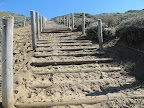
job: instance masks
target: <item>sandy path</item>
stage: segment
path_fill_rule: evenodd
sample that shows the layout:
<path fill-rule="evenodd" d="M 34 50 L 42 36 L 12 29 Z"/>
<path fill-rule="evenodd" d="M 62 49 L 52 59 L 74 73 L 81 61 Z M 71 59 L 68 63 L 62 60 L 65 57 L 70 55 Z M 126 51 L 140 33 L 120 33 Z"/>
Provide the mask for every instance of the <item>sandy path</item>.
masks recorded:
<path fill-rule="evenodd" d="M 54 51 L 50 52 L 32 52 L 31 41 L 30 39 L 26 44 L 14 51 L 15 55 L 14 56 L 14 90 L 16 103 L 22 103 L 45 102 L 58 102 L 78 100 L 88 99 L 93 99 L 105 96 L 110 97 L 112 96 L 117 97 L 114 101 L 106 101 L 101 103 L 89 105 L 84 104 L 80 105 L 75 105 L 55 106 L 51 108 L 67 108 L 65 107 L 74 108 L 98 108 L 121 107 L 142 107 L 144 104 L 143 98 L 125 98 L 125 96 L 138 95 L 143 94 L 144 92 L 143 88 L 139 88 L 136 86 L 140 83 L 136 81 L 135 77 L 129 76 L 126 74 L 128 73 L 125 69 L 125 65 L 120 64 L 115 61 L 108 63 L 92 63 L 77 65 L 52 65 L 40 67 L 32 66 L 30 64 L 35 61 L 56 61 L 79 60 L 87 60 L 91 59 L 91 60 L 99 58 L 113 58 L 112 53 L 107 51 L 105 55 L 91 56 L 82 56 L 78 57 L 72 56 L 53 56 L 42 58 L 44 57 L 36 58 L 32 55 L 39 54 L 65 54 L 93 52 L 97 51 L 98 47 L 97 43 L 89 46 L 81 46 L 81 40 L 76 40 L 84 37 L 79 32 L 71 32 L 67 33 L 45 33 L 41 34 L 40 39 L 41 40 L 45 40 L 49 43 L 41 44 L 37 45 L 60 45 L 59 46 L 41 47 L 36 48 L 39 49 L 54 49 Z M 27 39 L 30 33 L 30 27 L 26 27 L 24 28 L 19 28 L 15 30 L 14 39 L 14 49 L 23 42 Z M 43 75 L 38 75 L 34 74 L 35 72 L 66 71 L 78 70 L 80 69 L 96 69 L 100 70 L 87 73 L 79 72 L 81 73 L 59 73 Z M 84 48 L 87 47 L 95 47 L 96 49 L 91 50 L 69 51 L 61 51 L 55 49 L 62 49 L 71 48 Z M 102 69 L 106 69 L 111 67 L 120 67 L 121 71 L 108 72 L 108 73 L 100 71 Z M 79 46 L 60 46 L 61 44 L 65 44 L 68 45 L 72 43 L 58 43 L 62 41 L 75 41 L 75 43 L 79 43 Z M 49 21 L 46 28 L 60 28 L 64 26 L 58 25 L 50 21 Z M 36 88 L 37 85 L 43 85 L 41 86 L 47 85 L 47 88 Z M 91 41 L 87 41 L 86 43 L 91 43 Z M 105 46 L 106 48 L 110 46 Z M 45 41 L 38 41 L 43 42 Z"/>

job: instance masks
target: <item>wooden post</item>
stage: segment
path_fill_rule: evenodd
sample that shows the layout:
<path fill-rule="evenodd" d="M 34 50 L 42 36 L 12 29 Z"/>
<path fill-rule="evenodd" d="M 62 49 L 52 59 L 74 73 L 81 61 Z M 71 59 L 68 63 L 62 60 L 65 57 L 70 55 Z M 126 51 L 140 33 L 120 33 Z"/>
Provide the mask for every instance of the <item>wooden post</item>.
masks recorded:
<path fill-rule="evenodd" d="M 61 24 L 61 17 L 59 15 L 59 24 Z"/>
<path fill-rule="evenodd" d="M 45 26 L 45 17 L 43 15 L 43 29 Z"/>
<path fill-rule="evenodd" d="M 45 18 L 46 17 L 42 16 L 42 28 L 46 27 L 45 26 Z"/>
<path fill-rule="evenodd" d="M 45 16 L 44 19 L 44 27 L 46 27 L 47 18 Z"/>
<path fill-rule="evenodd" d="M 44 28 L 44 16 L 42 16 L 42 28 Z"/>
<path fill-rule="evenodd" d="M 67 14 L 66 20 L 67 22 L 66 23 L 67 28 L 68 26 L 68 16 Z"/>
<path fill-rule="evenodd" d="M 74 13 L 72 13 L 72 30 L 74 30 Z"/>
<path fill-rule="evenodd" d="M 54 21 L 57 22 L 57 18 L 54 18 Z"/>
<path fill-rule="evenodd" d="M 63 18 L 63 23 L 65 26 L 65 15 Z"/>
<path fill-rule="evenodd" d="M 59 20 L 57 16 L 57 23 L 59 23 Z"/>
<path fill-rule="evenodd" d="M 31 26 L 32 38 L 32 42 L 33 50 L 37 49 L 36 48 L 36 32 L 35 19 L 35 11 L 32 10 L 30 11 L 31 15 Z"/>
<path fill-rule="evenodd" d="M 82 16 L 82 34 L 85 35 L 85 13 L 83 11 Z"/>
<path fill-rule="evenodd" d="M 40 34 L 42 31 L 42 16 L 40 14 Z"/>
<path fill-rule="evenodd" d="M 57 18 L 54 18 L 54 21 L 57 22 Z"/>
<path fill-rule="evenodd" d="M 57 16 L 57 23 L 59 23 L 59 18 Z"/>
<path fill-rule="evenodd" d="M 62 17 L 60 17 L 60 24 L 62 24 Z"/>
<path fill-rule="evenodd" d="M 26 18 L 25 16 L 24 23 L 24 28 L 26 24 Z"/>
<path fill-rule="evenodd" d="M 103 51 L 103 41 L 102 28 L 102 23 L 101 19 L 98 19 L 98 33 L 99 45 L 99 50 L 102 51 Z"/>
<path fill-rule="evenodd" d="M 10 16 L 12 17 L 3 17 L 2 22 L 3 20 L 3 26 L 4 26 L 2 30 L 2 61 L 1 59 L 2 63 L 1 63 L 2 65 L 2 106 L 5 108 L 14 108 L 14 104 L 13 100 L 14 102 L 13 91 L 13 33 L 14 21 L 14 17 Z"/>
<path fill-rule="evenodd" d="M 68 27 L 70 27 L 70 15 L 68 15 Z"/>
<path fill-rule="evenodd" d="M 59 22 L 61 25 L 61 17 L 59 17 Z"/>
<path fill-rule="evenodd" d="M 37 35 L 37 39 L 39 39 L 39 14 L 40 13 L 36 12 L 36 25 L 37 33 L 36 31 Z"/>

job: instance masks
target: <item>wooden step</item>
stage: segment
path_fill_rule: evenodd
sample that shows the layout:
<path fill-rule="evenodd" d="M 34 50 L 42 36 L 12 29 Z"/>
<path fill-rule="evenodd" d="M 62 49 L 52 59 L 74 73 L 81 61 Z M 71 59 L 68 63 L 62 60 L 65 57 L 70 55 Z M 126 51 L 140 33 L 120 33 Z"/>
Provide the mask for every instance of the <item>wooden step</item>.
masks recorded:
<path fill-rule="evenodd" d="M 71 29 L 69 28 L 65 28 L 53 29 L 46 29 L 46 28 L 42 30 L 42 33 L 66 33 L 64 32 L 68 33 L 66 32 L 71 32 Z"/>
<path fill-rule="evenodd" d="M 74 44 L 66 44 L 54 45 L 37 45 L 37 47 L 47 47 L 60 46 L 89 46 L 92 45 L 90 46 L 94 45 L 91 43 L 87 43 L 83 44 L 79 43 L 78 44 L 76 43 Z"/>
<path fill-rule="evenodd" d="M 51 38 L 53 39 L 46 38 L 43 40 L 44 39 L 39 39 L 38 42 L 47 42 L 45 41 L 49 42 L 62 41 L 78 41 L 76 42 L 85 41 L 89 41 L 90 43 L 90 40 L 85 38 L 75 39 L 67 39 L 57 38 L 58 39 L 53 38 L 55 39 Z"/>
<path fill-rule="evenodd" d="M 45 41 L 38 41 L 37 44 L 42 44 L 55 43 L 87 43 L 91 41 L 51 41 L 51 42 L 47 40 Z"/>
<path fill-rule="evenodd" d="M 100 71 L 103 72 L 114 72 L 121 71 L 121 68 L 119 67 L 107 67 L 109 68 L 97 69 L 81 69 L 77 70 L 79 69 L 75 70 L 71 70 L 61 71 L 55 71 L 41 72 L 34 72 L 34 74 L 41 75 L 53 74 L 58 73 L 87 73 Z"/>
<path fill-rule="evenodd" d="M 100 52 L 98 51 L 96 52 L 92 53 L 94 52 L 90 53 L 92 52 L 86 53 L 80 53 L 66 54 L 54 54 L 50 55 L 49 53 L 49 55 L 45 55 L 41 54 L 34 55 L 34 57 L 38 58 L 43 57 L 44 59 L 44 57 L 57 56 L 76 56 L 74 57 L 83 56 L 89 56 L 102 55 L 104 54 L 104 52 Z"/>
<path fill-rule="evenodd" d="M 100 59 L 96 59 L 88 60 L 84 60 L 70 61 L 53 61 L 39 62 L 33 62 L 32 61 L 31 66 L 43 66 L 56 65 L 76 65 L 81 64 L 94 63 L 104 63 L 111 62 L 114 60 L 111 58 L 102 58 Z"/>
<path fill-rule="evenodd" d="M 36 49 L 36 52 L 41 52 L 45 51 L 50 52 L 55 50 L 66 51 L 73 51 L 86 50 L 92 50 L 97 48 L 95 47 L 88 47 L 86 48 L 73 48 L 67 49 L 69 48 L 65 49 L 67 48 L 63 49 L 62 48 L 60 49 Z"/>
<path fill-rule="evenodd" d="M 14 105 L 18 108 L 42 108 L 47 107 L 58 106 L 73 105 L 89 104 L 91 105 L 92 104 L 96 104 L 104 102 L 117 100 L 119 98 L 130 98 L 134 99 L 139 98 L 144 98 L 144 95 L 129 95 L 131 96 L 123 95 L 124 96 L 120 95 L 111 96 L 109 95 L 102 95 L 100 96 L 96 96 L 93 98 L 88 98 L 88 97 L 85 99 L 77 100 L 73 100 L 58 102 L 41 102 L 25 103 L 17 103 Z"/>

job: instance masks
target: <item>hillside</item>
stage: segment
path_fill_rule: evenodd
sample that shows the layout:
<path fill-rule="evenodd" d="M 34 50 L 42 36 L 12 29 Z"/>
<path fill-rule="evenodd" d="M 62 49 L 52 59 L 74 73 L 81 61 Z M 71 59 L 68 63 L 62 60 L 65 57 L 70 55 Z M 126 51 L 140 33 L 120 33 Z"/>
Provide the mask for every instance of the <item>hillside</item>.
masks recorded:
<path fill-rule="evenodd" d="M 2 24 L 2 17 L 5 16 L 13 16 L 16 23 L 17 22 L 24 20 L 25 18 L 25 16 L 21 14 L 18 14 L 6 11 L 0 11 L 0 27 Z M 26 23 L 26 25 L 30 24 L 30 17 L 26 17 L 27 18 Z M 23 23 L 18 23 L 20 24 L 15 24 L 15 27 L 18 27 L 23 26 Z"/>
<path fill-rule="evenodd" d="M 86 13 L 85 14 L 86 22 L 89 22 L 92 27 L 92 25 L 94 26 L 93 22 L 94 24 L 99 18 L 102 19 L 103 22 L 109 27 L 119 27 L 117 26 L 123 22 L 123 21 L 130 20 L 130 19 L 136 17 L 134 18 L 140 17 L 144 17 L 144 11 L 142 10 L 130 10 L 128 11 L 124 12 L 126 13 L 105 13 L 93 15 Z M 81 25 L 82 17 L 82 13 L 74 13 L 75 19 L 75 27 L 79 27 L 77 26 Z M 58 17 L 62 17 L 64 16 L 60 16 Z M 54 19 L 53 17 L 51 20 Z"/>
<path fill-rule="evenodd" d="M 87 13 L 85 14 L 86 26 L 86 30 L 87 36 L 91 37 L 92 39 L 92 40 L 97 37 L 97 34 L 94 33 L 93 30 L 96 30 L 98 25 L 97 23 L 98 19 L 101 19 L 103 24 L 103 34 L 104 38 L 112 39 L 116 37 L 120 37 L 122 41 L 129 45 L 130 46 L 132 46 L 138 43 L 139 45 L 139 41 L 143 42 L 144 40 L 143 36 L 144 30 L 144 11 L 142 10 L 130 10 L 123 13 L 105 13 L 101 14 L 93 15 Z M 75 29 L 76 27 L 78 31 L 82 31 L 81 30 L 82 13 L 74 13 L 75 19 Z M 58 17 L 62 17 L 64 16 L 60 16 Z M 53 20 L 54 18 L 50 19 Z M 63 19 L 62 22 L 63 24 Z M 57 18 L 56 16 L 55 18 Z M 105 39 L 104 40 L 105 42 Z"/>
<path fill-rule="evenodd" d="M 25 16 L 21 14 L 18 14 L 6 11 L 0 11 L 0 28 L 2 25 L 2 17 L 5 16 L 13 16 L 14 18 L 14 22 L 20 22 L 24 20 L 25 18 Z M 15 26 L 13 27 L 17 28 L 23 26 L 23 23 L 18 23 L 13 25 Z M 30 17 L 26 17 L 26 25 L 29 25 L 30 23 Z M 0 29 L 0 46 L 1 44 L 1 30 L 3 29 Z"/>

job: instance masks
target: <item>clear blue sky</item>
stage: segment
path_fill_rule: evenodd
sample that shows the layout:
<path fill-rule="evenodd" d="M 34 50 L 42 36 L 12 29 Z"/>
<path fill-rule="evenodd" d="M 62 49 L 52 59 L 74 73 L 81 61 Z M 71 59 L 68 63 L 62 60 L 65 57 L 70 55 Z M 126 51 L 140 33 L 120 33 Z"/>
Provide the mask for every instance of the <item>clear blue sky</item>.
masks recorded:
<path fill-rule="evenodd" d="M 38 13 L 48 18 L 49 19 L 58 16 L 65 15 L 71 13 L 79 13 L 84 12 L 92 14 L 109 13 L 113 13 L 120 12 L 122 13 L 128 10 L 140 10 L 144 8 L 144 0 L 0 0 L 0 11 L 8 11 L 21 14 L 28 16 L 30 16 L 30 10 L 34 10 L 40 12 Z"/>

